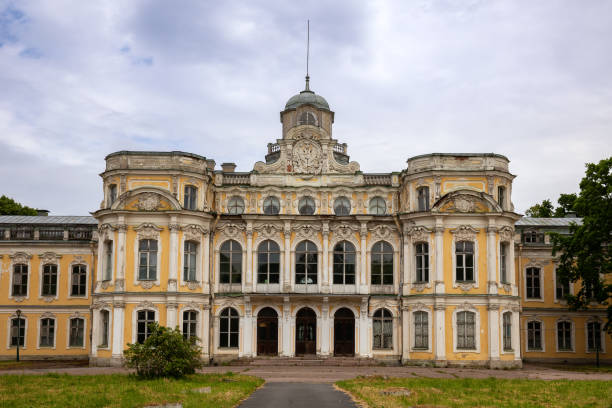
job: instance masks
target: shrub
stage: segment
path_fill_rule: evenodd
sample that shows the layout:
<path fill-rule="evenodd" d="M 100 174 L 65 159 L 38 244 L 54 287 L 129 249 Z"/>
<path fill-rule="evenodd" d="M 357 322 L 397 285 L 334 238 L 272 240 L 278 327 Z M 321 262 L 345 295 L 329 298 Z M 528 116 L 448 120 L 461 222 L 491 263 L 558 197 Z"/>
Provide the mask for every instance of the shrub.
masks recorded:
<path fill-rule="evenodd" d="M 149 325 L 150 335 L 143 343 L 128 344 L 128 348 L 125 352 L 125 365 L 130 368 L 135 368 L 138 376 L 147 378 L 160 377 L 171 377 L 178 378 L 188 374 L 192 374 L 203 364 L 199 358 L 201 350 L 197 343 L 197 338 L 193 336 L 188 339 L 184 338 L 181 332 L 177 329 L 166 328 L 155 323 Z"/>

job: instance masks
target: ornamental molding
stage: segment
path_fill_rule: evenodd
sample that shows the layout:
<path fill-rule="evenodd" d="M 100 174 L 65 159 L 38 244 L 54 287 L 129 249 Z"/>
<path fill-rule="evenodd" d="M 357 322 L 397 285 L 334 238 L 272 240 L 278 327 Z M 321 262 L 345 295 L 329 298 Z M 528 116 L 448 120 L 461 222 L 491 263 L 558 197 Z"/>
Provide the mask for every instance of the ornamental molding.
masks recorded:
<path fill-rule="evenodd" d="M 451 230 L 456 242 L 457 241 L 475 241 L 479 230 L 472 227 L 468 225 L 463 225 Z"/>
<path fill-rule="evenodd" d="M 468 291 L 476 287 L 476 283 L 474 282 L 461 282 L 455 281 L 453 285 L 453 288 L 459 288 L 463 291 Z"/>
<path fill-rule="evenodd" d="M 121 292 L 125 290 L 125 283 L 124 279 L 117 279 L 115 282 L 115 291 Z"/>
<path fill-rule="evenodd" d="M 513 241 L 514 234 L 514 230 L 507 226 L 505 226 L 499 229 L 499 236 L 501 241 L 509 242 Z"/>
<path fill-rule="evenodd" d="M 155 193 L 142 193 L 137 196 L 138 201 L 136 205 L 137 209 L 141 211 L 154 211 L 158 210 L 161 206 L 160 196 Z"/>
<path fill-rule="evenodd" d="M 200 241 L 202 235 L 208 234 L 208 229 L 207 229 L 195 224 L 191 224 L 186 226 L 182 227 L 184 235 L 184 239 L 187 240 Z"/>
<path fill-rule="evenodd" d="M 55 319 L 56 315 L 50 312 L 45 312 L 40 315 L 40 319 L 46 318 L 50 318 Z"/>
<path fill-rule="evenodd" d="M 112 282 L 109 280 L 105 280 L 103 281 L 98 281 L 98 284 L 99 288 L 104 289 L 102 290 L 108 289 L 111 285 L 112 287 Z"/>
<path fill-rule="evenodd" d="M 417 283 L 413 283 L 412 285 L 412 289 L 413 289 L 417 292 L 421 293 L 422 292 L 427 288 L 431 288 L 431 284 L 428 282 L 422 282 Z"/>
<path fill-rule="evenodd" d="M 136 307 L 139 308 L 156 308 L 152 302 L 150 301 L 143 301 L 139 303 L 138 303 Z"/>
<path fill-rule="evenodd" d="M 225 223 L 218 226 L 217 228 L 225 237 L 230 238 L 237 238 L 241 237 L 241 232 L 246 230 L 246 226 L 243 224 L 229 223 Z"/>
<path fill-rule="evenodd" d="M 30 259 L 32 258 L 32 255 L 28 254 L 24 252 L 16 252 L 8 257 L 11 259 L 13 265 L 15 264 L 19 264 L 23 263 L 24 264 L 28 264 Z"/>
<path fill-rule="evenodd" d="M 47 303 L 51 303 L 52 302 L 56 299 L 55 296 L 42 296 L 42 300 Z"/>
<path fill-rule="evenodd" d="M 456 306 L 455 312 L 460 311 L 468 311 L 477 312 L 477 310 L 475 306 L 473 304 L 469 303 L 467 301 L 460 304 Z"/>
<path fill-rule="evenodd" d="M 13 297 L 12 300 L 19 303 L 24 301 L 27 298 L 23 296 L 16 296 L 18 297 Z"/>
<path fill-rule="evenodd" d="M 292 230 L 296 233 L 296 238 L 303 239 L 314 239 L 319 231 L 321 231 L 321 226 L 317 225 L 309 224 L 302 224 L 300 225 L 296 225 L 292 226 Z"/>
<path fill-rule="evenodd" d="M 201 286 L 199 281 L 190 281 L 186 283 L 186 285 L 190 290 L 194 290 L 201 287 Z"/>
<path fill-rule="evenodd" d="M 279 233 L 283 231 L 283 227 L 282 224 L 274 223 L 267 223 L 263 224 L 254 225 L 253 229 L 258 232 L 258 238 L 260 237 L 263 239 L 269 239 L 275 237 L 277 237 Z"/>
<path fill-rule="evenodd" d="M 96 301 L 95 303 L 94 301 L 90 308 L 93 310 L 96 310 L 106 308 L 110 309 L 112 307 L 112 303 L 108 302 L 100 301 Z"/>
<path fill-rule="evenodd" d="M 386 240 L 390 238 L 396 229 L 386 225 L 380 225 L 380 224 L 370 228 L 370 231 L 375 240 Z"/>
<path fill-rule="evenodd" d="M 292 170 L 294 174 L 311 174 L 313 175 L 320 174 L 322 170 L 323 160 L 323 152 L 320 143 L 315 140 L 310 133 L 303 133 L 298 137 L 302 137 L 295 142 L 292 151 Z"/>
<path fill-rule="evenodd" d="M 422 241 L 429 242 L 430 236 L 430 234 L 432 231 L 425 227 L 421 226 L 417 226 L 417 227 L 410 228 L 407 232 L 408 235 L 413 242 L 417 242 Z"/>
<path fill-rule="evenodd" d="M 176 292 L 177 290 L 177 280 L 175 279 L 168 279 L 168 291 L 171 292 Z"/>
<path fill-rule="evenodd" d="M 154 224 L 150 223 L 143 223 L 133 229 L 138 232 L 137 233 L 139 239 L 158 239 L 162 228 Z"/>
<path fill-rule="evenodd" d="M 136 283 L 137 287 L 138 285 L 142 287 L 144 289 L 148 289 L 146 290 L 153 288 L 153 286 L 159 286 L 155 281 L 149 280 L 145 280 L 141 281 L 137 281 Z"/>
<path fill-rule="evenodd" d="M 69 319 L 80 318 L 84 318 L 84 314 L 83 316 L 79 311 L 76 311 L 70 315 L 69 318 Z"/>
<path fill-rule="evenodd" d="M 80 255 L 78 255 L 74 257 L 70 264 L 70 266 L 77 265 L 86 265 L 87 263 L 85 259 Z"/>
<path fill-rule="evenodd" d="M 509 283 L 501 283 L 500 285 L 502 289 L 506 292 L 511 292 L 512 288 L 512 285 Z"/>
<path fill-rule="evenodd" d="M 370 300 L 370 310 L 375 311 L 381 308 L 384 308 L 391 312 L 391 313 L 394 318 L 398 316 L 396 312 L 398 310 L 399 304 L 397 300 L 379 299 L 374 298 Z"/>
<path fill-rule="evenodd" d="M 410 311 L 424 311 L 428 312 L 430 310 L 428 306 L 421 302 L 417 302 L 417 303 L 408 305 Z"/>
<path fill-rule="evenodd" d="M 116 308 L 125 308 L 125 302 L 121 301 L 116 301 L 113 303 L 113 307 Z"/>
<path fill-rule="evenodd" d="M 41 260 L 41 264 L 48 264 L 59 263 L 59 259 L 63 256 L 53 252 L 46 252 L 42 254 L 37 255 L 39 256 L 37 257 Z"/>
<path fill-rule="evenodd" d="M 111 236 L 112 232 L 118 229 L 117 228 L 117 227 L 112 225 L 108 223 L 104 223 L 99 226 L 98 231 L 99 235 L 102 236 Z"/>
<path fill-rule="evenodd" d="M 355 233 L 359 231 L 360 228 L 358 226 L 346 223 L 336 223 L 331 225 L 330 229 L 334 234 L 335 237 L 337 237 L 341 240 L 345 240 L 354 239 Z"/>
<path fill-rule="evenodd" d="M 202 305 L 197 303 L 193 301 L 191 301 L 189 302 L 183 306 L 183 310 L 194 309 L 194 310 L 198 310 L 202 309 Z"/>

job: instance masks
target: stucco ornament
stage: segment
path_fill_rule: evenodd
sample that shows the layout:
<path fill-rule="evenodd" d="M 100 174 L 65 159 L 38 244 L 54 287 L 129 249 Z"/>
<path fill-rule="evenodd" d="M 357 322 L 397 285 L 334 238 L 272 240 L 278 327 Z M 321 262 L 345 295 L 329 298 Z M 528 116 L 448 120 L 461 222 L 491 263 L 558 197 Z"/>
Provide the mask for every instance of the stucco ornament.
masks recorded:
<path fill-rule="evenodd" d="M 321 230 L 321 227 L 317 225 L 307 224 L 303 224 L 301 225 L 297 225 L 293 227 L 293 231 L 295 231 L 296 237 L 302 239 L 306 238 L 315 239 L 317 232 Z"/>
<path fill-rule="evenodd" d="M 513 229 L 507 226 L 503 226 L 499 231 L 500 240 L 503 241 L 512 241 L 514 233 Z"/>
<path fill-rule="evenodd" d="M 226 223 L 219 226 L 218 227 L 219 230 L 222 231 L 224 236 L 228 238 L 238 238 L 240 233 L 246 229 L 246 227 L 244 224 Z"/>
<path fill-rule="evenodd" d="M 457 228 L 451 231 L 455 237 L 455 241 L 475 241 L 478 230 L 468 225 L 462 225 Z"/>
<path fill-rule="evenodd" d="M 282 225 L 269 223 L 261 224 L 254 226 L 254 230 L 258 232 L 263 238 L 268 239 L 277 236 L 283 229 Z"/>
<path fill-rule="evenodd" d="M 157 239 L 159 236 L 159 232 L 163 229 L 152 223 L 144 223 L 135 228 L 137 232 L 139 239 Z"/>
<path fill-rule="evenodd" d="M 357 226 L 345 223 L 339 224 L 333 224 L 331 228 L 332 232 L 340 239 L 348 239 L 354 237 L 354 233 L 358 231 L 359 229 Z"/>
<path fill-rule="evenodd" d="M 146 193 L 138 196 L 137 208 L 142 211 L 153 211 L 157 210 L 160 206 L 160 199 L 158 195 L 153 193 Z"/>
<path fill-rule="evenodd" d="M 419 226 L 418 227 L 414 227 L 409 229 L 408 232 L 407 232 L 413 242 L 417 242 L 422 241 L 428 242 L 429 240 L 430 235 L 431 231 L 425 227 Z"/>
<path fill-rule="evenodd" d="M 383 240 L 389 239 L 394 229 L 386 225 L 376 225 L 376 226 L 370 229 L 370 230 L 372 234 L 376 239 Z"/>
<path fill-rule="evenodd" d="M 320 145 L 313 140 L 307 139 L 302 139 L 295 143 L 293 150 L 293 169 L 294 173 L 309 174 L 318 174 L 321 172 L 322 164 L 322 151 Z"/>

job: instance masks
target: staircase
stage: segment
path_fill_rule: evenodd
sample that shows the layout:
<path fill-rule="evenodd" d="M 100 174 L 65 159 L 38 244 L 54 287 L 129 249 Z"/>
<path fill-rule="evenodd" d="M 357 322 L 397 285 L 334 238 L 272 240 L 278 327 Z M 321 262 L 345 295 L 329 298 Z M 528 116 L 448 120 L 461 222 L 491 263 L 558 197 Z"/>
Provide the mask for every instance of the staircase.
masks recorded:
<path fill-rule="evenodd" d="M 289 357 L 259 357 L 247 359 L 242 359 L 232 360 L 228 365 L 272 366 L 396 366 L 400 365 L 399 360 L 376 360 L 371 358 L 349 357 L 327 357 L 327 358 L 311 355 L 313 356 Z"/>

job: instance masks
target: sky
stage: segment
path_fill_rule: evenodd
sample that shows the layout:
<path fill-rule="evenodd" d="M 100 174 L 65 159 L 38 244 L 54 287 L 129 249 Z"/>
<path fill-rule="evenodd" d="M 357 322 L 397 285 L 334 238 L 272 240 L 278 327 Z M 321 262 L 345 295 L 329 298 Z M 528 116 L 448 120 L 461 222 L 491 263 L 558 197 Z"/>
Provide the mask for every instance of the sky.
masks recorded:
<path fill-rule="evenodd" d="M 26 1 L 0 0 L 0 192 L 26 205 L 50 210 L 52 215 L 86 215 L 100 207 L 105 155 L 118 150 L 182 150 L 214 159 L 217 163 L 236 162 L 238 171 L 248 171 L 267 154 L 267 144 L 281 137 L 279 114 L 287 100 L 304 88 L 306 35 L 306 19 L 310 19 L 310 88 L 327 99 L 336 116 L 332 137 L 348 144 L 351 159 L 359 162 L 363 172 L 402 171 L 409 157 L 434 152 L 493 152 L 507 156 L 515 178 L 511 197 L 519 214 L 541 200 L 577 191 L 587 163 L 610 157 L 612 148 L 612 0 L 526 0 L 298 1 L 84 1 L 80 0 Z"/>

